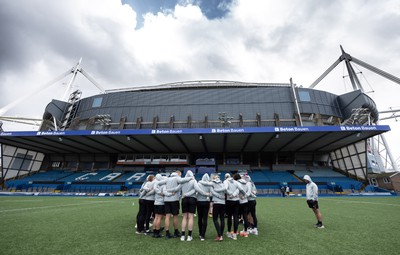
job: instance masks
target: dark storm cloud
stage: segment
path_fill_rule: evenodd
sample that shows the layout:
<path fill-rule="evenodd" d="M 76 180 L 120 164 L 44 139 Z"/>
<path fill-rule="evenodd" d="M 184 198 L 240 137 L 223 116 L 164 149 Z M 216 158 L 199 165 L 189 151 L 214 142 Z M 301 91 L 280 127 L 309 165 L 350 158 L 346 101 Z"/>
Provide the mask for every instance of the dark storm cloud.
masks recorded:
<path fill-rule="evenodd" d="M 13 70 L 17 68 L 23 68 L 31 63 L 26 63 L 26 59 L 29 59 L 37 53 L 27 46 L 26 42 L 31 40 L 35 35 L 30 26 L 29 22 L 25 17 L 30 17 L 29 10 L 19 8 L 17 1 L 0 1 L 0 31 L 1 35 L 0 40 L 0 49 L 1 53 L 0 64 L 0 72 L 8 70 Z"/>
<path fill-rule="evenodd" d="M 68 63 L 76 63 L 81 56 L 87 70 L 100 73 L 111 80 L 117 81 L 124 80 L 127 75 L 126 70 L 135 65 L 130 59 L 126 59 L 127 53 L 121 45 L 119 26 L 106 17 L 85 16 L 73 15 L 73 7 L 63 10 L 66 5 L 57 1 L 0 1 L 0 27 L 1 31 L 0 46 L 1 52 L 0 65 L 0 77 L 4 77 L 1 73 L 8 71 L 22 72 L 40 59 L 62 56 Z M 133 74 L 136 70 L 130 70 Z"/>
<path fill-rule="evenodd" d="M 22 70 L 40 59 L 55 53 L 60 54 L 64 56 L 73 58 L 75 63 L 80 53 L 87 52 L 87 46 L 81 36 L 80 31 L 75 25 L 75 22 L 68 22 L 68 18 L 64 14 L 56 5 L 56 1 L 1 1 L 0 6 L 0 27 L 2 36 L 0 40 L 0 45 L 3 56 L 0 61 L 1 70 Z"/>

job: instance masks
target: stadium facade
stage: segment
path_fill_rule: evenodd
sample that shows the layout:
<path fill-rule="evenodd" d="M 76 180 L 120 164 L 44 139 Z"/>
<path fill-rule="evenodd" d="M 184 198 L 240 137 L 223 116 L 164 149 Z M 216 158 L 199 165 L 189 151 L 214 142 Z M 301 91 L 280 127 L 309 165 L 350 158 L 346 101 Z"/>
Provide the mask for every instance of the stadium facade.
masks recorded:
<path fill-rule="evenodd" d="M 80 90 L 73 92 L 67 102 L 53 100 L 47 106 L 43 115 L 43 122 L 38 132 L 2 132 L 0 136 L 2 151 L 3 179 L 9 179 L 43 170 L 56 169 L 67 169 L 75 171 L 95 171 L 101 169 L 111 169 L 115 171 L 165 171 L 187 167 L 209 167 L 216 171 L 245 170 L 264 168 L 276 170 L 304 170 L 314 166 L 327 166 L 359 180 L 366 180 L 368 172 L 379 172 L 379 163 L 369 151 L 368 138 L 390 130 L 388 126 L 374 125 L 379 117 L 375 102 L 360 90 L 340 95 L 313 89 L 298 87 L 292 84 L 275 84 L 220 81 L 195 81 L 127 89 L 111 90 L 103 94 L 82 98 Z"/>

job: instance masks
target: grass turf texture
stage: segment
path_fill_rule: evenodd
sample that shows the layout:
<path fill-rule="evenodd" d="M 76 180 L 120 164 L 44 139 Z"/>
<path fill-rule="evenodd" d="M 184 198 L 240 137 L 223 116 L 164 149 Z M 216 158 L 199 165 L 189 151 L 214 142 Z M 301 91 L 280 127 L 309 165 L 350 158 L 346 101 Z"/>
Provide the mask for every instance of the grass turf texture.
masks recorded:
<path fill-rule="evenodd" d="M 197 217 L 193 232 L 194 240 L 190 242 L 182 242 L 177 238 L 167 240 L 163 238 L 157 239 L 148 236 L 135 234 L 134 228 L 138 202 L 137 198 L 117 197 L 104 198 L 74 197 L 0 197 L 0 216 L 1 220 L 0 243 L 0 254 L 120 254 L 186 254 L 305 254 L 400 254 L 400 244 L 398 240 L 400 233 L 400 198 L 396 197 L 320 198 L 320 206 L 324 219 L 325 229 L 316 229 L 312 226 L 316 221 L 312 212 L 307 206 L 304 198 L 257 198 L 257 212 L 259 224 L 259 236 L 251 235 L 247 238 L 239 237 L 237 241 L 225 237 L 223 242 L 213 242 L 216 232 L 210 217 L 205 241 L 201 242 L 198 237 Z"/>

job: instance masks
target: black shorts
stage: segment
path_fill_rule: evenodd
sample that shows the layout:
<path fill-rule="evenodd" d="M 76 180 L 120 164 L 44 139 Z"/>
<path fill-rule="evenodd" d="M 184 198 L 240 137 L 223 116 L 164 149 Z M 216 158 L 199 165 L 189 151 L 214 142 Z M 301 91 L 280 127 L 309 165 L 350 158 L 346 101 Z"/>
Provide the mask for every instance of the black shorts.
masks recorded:
<path fill-rule="evenodd" d="M 157 214 L 161 215 L 165 215 L 165 206 L 163 205 L 154 205 L 154 213 Z"/>
<path fill-rule="evenodd" d="M 319 209 L 318 201 L 314 200 L 307 200 L 307 205 L 308 203 L 309 208 Z"/>
<path fill-rule="evenodd" d="M 181 202 L 182 208 L 182 213 L 195 213 L 196 209 L 197 199 L 193 197 L 186 197 L 182 199 L 182 204 Z"/>
<path fill-rule="evenodd" d="M 164 202 L 165 206 L 165 214 L 179 215 L 179 201 L 172 201 L 168 202 Z"/>

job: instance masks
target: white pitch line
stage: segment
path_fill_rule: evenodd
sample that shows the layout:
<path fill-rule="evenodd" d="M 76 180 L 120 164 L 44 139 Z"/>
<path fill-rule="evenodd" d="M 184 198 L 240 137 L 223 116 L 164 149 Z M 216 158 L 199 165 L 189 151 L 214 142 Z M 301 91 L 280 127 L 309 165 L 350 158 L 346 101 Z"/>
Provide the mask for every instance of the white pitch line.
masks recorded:
<path fill-rule="evenodd" d="M 361 201 L 352 201 L 344 200 L 332 199 L 328 199 L 330 200 L 337 201 L 337 203 L 353 203 L 368 204 L 381 205 L 396 206 L 400 206 L 400 204 L 396 204 L 380 203 L 375 202 Z M 326 201 L 328 200 L 323 200 Z"/>
<path fill-rule="evenodd" d="M 4 210 L 0 210 L 0 213 L 9 212 L 21 211 L 39 209 L 57 208 L 62 207 L 75 206 L 88 205 L 102 203 L 115 202 L 113 201 L 95 201 L 93 202 L 84 203 L 72 204 L 59 205 L 49 206 L 36 207 L 22 208 L 12 209 Z"/>
<path fill-rule="evenodd" d="M 0 204 L 4 202 L 41 202 L 44 200 L 0 200 Z"/>

